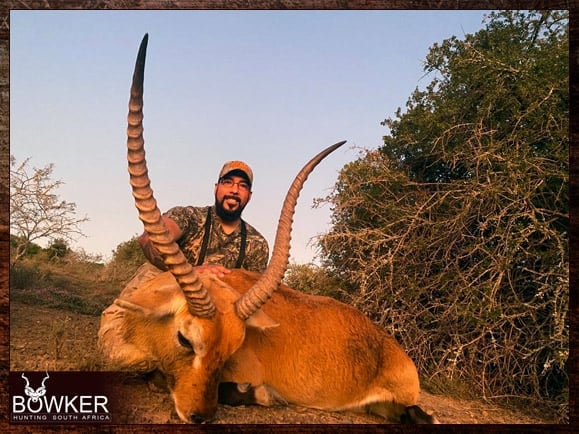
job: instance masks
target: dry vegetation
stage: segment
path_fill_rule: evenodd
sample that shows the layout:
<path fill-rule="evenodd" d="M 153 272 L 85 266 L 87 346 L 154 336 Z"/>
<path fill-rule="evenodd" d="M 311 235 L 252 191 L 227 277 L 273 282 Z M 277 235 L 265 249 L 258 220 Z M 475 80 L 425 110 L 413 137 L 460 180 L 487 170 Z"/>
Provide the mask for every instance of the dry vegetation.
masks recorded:
<path fill-rule="evenodd" d="M 430 383 L 452 383 L 492 400 L 521 400 L 548 407 L 565 419 L 569 400 L 567 366 L 569 352 L 569 169 L 568 15 L 561 11 L 502 11 L 490 14 L 486 27 L 472 36 L 454 37 L 432 45 L 424 63 L 424 72 L 433 80 L 410 96 L 404 109 L 382 122 L 389 129 L 380 148 L 362 151 L 359 158 L 345 166 L 326 201 L 332 209 L 332 228 L 320 240 L 325 269 L 341 281 L 345 299 L 360 308 L 399 339 Z"/>

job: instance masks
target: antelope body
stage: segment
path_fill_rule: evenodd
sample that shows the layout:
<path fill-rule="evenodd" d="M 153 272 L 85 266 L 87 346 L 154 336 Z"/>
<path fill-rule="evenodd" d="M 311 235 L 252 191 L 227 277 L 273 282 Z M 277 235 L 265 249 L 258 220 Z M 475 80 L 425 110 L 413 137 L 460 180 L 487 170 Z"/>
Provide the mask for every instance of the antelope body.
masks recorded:
<path fill-rule="evenodd" d="M 104 354 L 116 365 L 139 371 L 159 371 L 164 374 L 179 416 L 184 422 L 199 422 L 213 419 L 219 400 L 229 403 L 254 403 L 267 406 L 287 403 L 327 410 L 364 409 L 394 420 L 407 420 L 411 422 L 435 422 L 416 405 L 419 393 L 419 381 L 415 365 L 393 338 L 354 308 L 329 298 L 303 294 L 280 283 L 287 266 L 292 217 L 299 192 L 308 175 L 325 156 L 344 143 L 339 143 L 323 151 L 306 164 L 291 186 L 283 206 L 271 260 L 263 275 L 242 270 L 234 270 L 221 279 L 209 274 L 196 274 L 168 235 L 150 188 L 144 155 L 142 135 L 142 83 L 147 36 L 145 36 L 137 60 L 131 93 L 129 120 L 128 160 L 135 203 L 149 236 L 163 256 L 169 271 L 162 272 L 149 264 L 143 265 L 135 279 L 127 285 L 115 302 L 102 313 L 99 343 Z"/>

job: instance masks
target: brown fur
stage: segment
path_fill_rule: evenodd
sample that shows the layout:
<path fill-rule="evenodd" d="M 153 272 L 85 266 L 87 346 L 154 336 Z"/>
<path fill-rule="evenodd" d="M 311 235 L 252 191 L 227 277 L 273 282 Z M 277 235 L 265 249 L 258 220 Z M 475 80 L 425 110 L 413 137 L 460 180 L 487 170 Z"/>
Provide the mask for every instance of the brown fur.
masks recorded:
<path fill-rule="evenodd" d="M 217 308 L 217 315 L 212 319 L 200 319 L 189 314 L 181 290 L 171 274 L 151 272 L 148 281 L 139 286 L 129 284 L 114 303 L 103 313 L 99 338 L 103 352 L 114 362 L 127 368 L 147 371 L 158 369 L 166 375 L 178 414 L 185 421 L 210 419 L 216 411 L 218 382 L 250 383 L 255 388 L 258 402 L 266 406 L 281 401 L 313 408 L 336 410 L 353 409 L 368 409 L 385 417 L 398 420 L 407 407 L 416 404 L 419 392 L 418 376 L 414 364 L 392 337 L 355 309 L 330 298 L 304 294 L 282 285 L 265 305 L 244 324 L 234 312 L 234 301 L 256 282 L 259 274 L 241 270 L 234 270 L 221 280 L 206 274 L 200 275 Z M 179 333 L 195 346 L 195 354 L 179 342 Z"/>

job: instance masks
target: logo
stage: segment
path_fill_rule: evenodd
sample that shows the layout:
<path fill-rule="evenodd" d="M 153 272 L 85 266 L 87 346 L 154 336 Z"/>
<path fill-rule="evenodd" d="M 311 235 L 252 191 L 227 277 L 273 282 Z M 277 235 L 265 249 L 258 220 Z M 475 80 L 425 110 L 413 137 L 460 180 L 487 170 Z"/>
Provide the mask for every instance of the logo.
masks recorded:
<path fill-rule="evenodd" d="M 22 378 L 26 381 L 26 385 L 24 390 L 26 395 L 33 401 L 31 402 L 37 402 L 40 398 L 46 394 L 45 381 L 49 378 L 48 371 L 45 378 L 42 381 L 42 386 L 35 390 L 31 387 L 29 382 L 26 376 L 22 372 Z"/>
<path fill-rule="evenodd" d="M 82 386 L 83 382 L 73 382 L 63 373 L 55 374 L 60 380 L 58 385 L 51 385 L 49 394 L 48 384 L 51 377 L 47 371 L 42 378 L 35 381 L 32 377 L 37 373 L 20 374 L 20 389 L 23 393 L 11 393 L 11 423 L 112 423 L 109 407 L 109 400 L 106 395 L 74 390 Z M 18 390 L 15 380 L 11 372 L 11 388 Z M 39 385 L 35 389 L 31 384 Z"/>

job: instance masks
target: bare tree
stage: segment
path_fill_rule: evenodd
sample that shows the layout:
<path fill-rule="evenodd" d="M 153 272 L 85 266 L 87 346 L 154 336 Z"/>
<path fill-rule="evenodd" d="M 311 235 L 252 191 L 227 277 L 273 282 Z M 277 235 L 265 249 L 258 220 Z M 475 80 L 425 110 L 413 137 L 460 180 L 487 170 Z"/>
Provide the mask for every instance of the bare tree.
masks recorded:
<path fill-rule="evenodd" d="M 10 233 L 16 236 L 16 247 L 11 256 L 11 267 L 25 255 L 29 246 L 34 242 L 40 240 L 47 240 L 52 241 L 56 239 L 73 240 L 77 236 L 84 236 L 80 228 L 80 224 L 89 220 L 86 216 L 82 218 L 76 218 L 76 204 L 62 200 L 55 192 L 63 182 L 51 179 L 53 172 L 54 164 L 49 164 L 42 168 L 33 168 L 31 172 L 28 167 L 29 157 L 18 165 L 15 157 L 10 155 Z"/>

